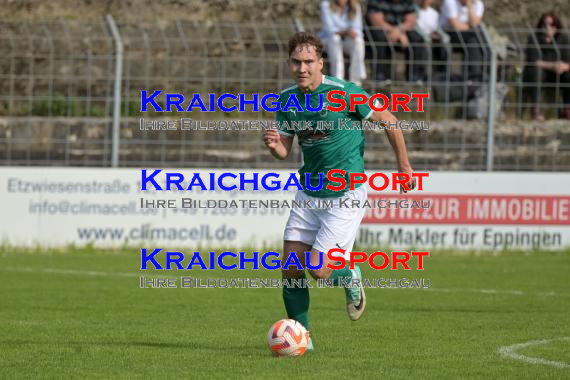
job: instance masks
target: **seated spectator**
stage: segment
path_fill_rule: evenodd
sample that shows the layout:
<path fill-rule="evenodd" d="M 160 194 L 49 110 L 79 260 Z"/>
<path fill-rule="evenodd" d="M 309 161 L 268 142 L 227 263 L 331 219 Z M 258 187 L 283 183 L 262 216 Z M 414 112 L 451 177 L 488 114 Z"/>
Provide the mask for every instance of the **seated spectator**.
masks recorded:
<path fill-rule="evenodd" d="M 489 55 L 489 52 L 486 41 L 480 29 L 481 22 L 484 11 L 484 5 L 482 0 L 444 0 L 441 10 L 440 24 L 443 30 L 450 36 L 450 40 L 454 47 L 454 50 L 462 50 L 464 54 L 464 71 L 467 75 L 466 79 L 478 82 L 485 80 L 487 75 L 485 55 Z"/>
<path fill-rule="evenodd" d="M 544 120 L 539 108 L 541 83 L 545 82 L 556 83 L 560 83 L 564 106 L 564 117 L 570 120 L 570 44 L 568 37 L 562 33 L 563 27 L 559 18 L 554 12 L 547 12 L 542 15 L 537 25 L 537 30 L 528 37 L 526 53 L 526 64 L 523 75 L 524 80 L 527 87 L 527 93 L 530 92 L 532 104 L 532 115 L 535 120 Z"/>
<path fill-rule="evenodd" d="M 413 0 L 368 0 L 367 21 L 371 27 L 371 34 L 375 44 L 377 64 L 375 77 L 377 81 L 391 80 L 391 61 L 392 45 L 402 49 L 406 49 L 408 63 L 407 80 L 413 82 L 426 80 L 426 65 L 428 53 L 424 38 L 416 30 L 416 8 Z"/>
<path fill-rule="evenodd" d="M 439 19 L 439 12 L 432 7 L 433 0 L 420 0 L 419 4 L 419 8 L 417 12 L 417 29 L 423 36 L 425 40 L 432 42 L 432 53 L 433 71 L 445 73 L 447 68 L 447 62 L 448 56 L 443 45 L 446 36 L 440 28 Z"/>
<path fill-rule="evenodd" d="M 323 27 L 320 36 L 325 44 L 329 58 L 331 75 L 344 80 L 344 52 L 350 55 L 350 63 L 349 80 L 361 86 L 361 81 L 366 78 L 366 71 L 364 61 L 364 44 L 362 28 L 362 13 L 358 0 L 334 0 L 332 1 L 321 1 L 321 18 Z"/>
<path fill-rule="evenodd" d="M 433 37 L 438 38 L 437 32 L 439 28 L 439 13 L 430 5 L 434 2 L 431 0 L 420 0 L 420 5 L 419 9 L 417 13 L 417 23 L 418 29 L 422 32 L 428 37 Z"/>

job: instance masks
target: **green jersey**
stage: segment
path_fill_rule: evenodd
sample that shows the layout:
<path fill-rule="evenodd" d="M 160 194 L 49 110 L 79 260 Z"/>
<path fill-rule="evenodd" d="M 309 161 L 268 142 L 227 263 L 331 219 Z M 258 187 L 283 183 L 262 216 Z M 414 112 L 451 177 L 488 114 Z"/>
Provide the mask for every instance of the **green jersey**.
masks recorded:
<path fill-rule="evenodd" d="M 354 112 L 349 112 L 349 94 L 363 94 L 367 99 L 371 96 L 360 87 L 352 83 L 332 77 L 323 75 L 322 83 L 313 91 L 306 94 L 301 91 L 296 84 L 282 91 L 279 100 L 282 109 L 276 113 L 276 119 L 279 123 L 279 132 L 292 137 L 297 134 L 299 144 L 303 153 L 303 166 L 299 169 L 300 183 L 305 193 L 317 197 L 338 197 L 350 190 L 349 179 L 350 173 L 364 173 L 364 162 L 363 157 L 365 145 L 364 130 L 352 128 L 352 121 L 361 121 L 370 117 L 373 111 L 368 104 L 357 105 Z M 346 91 L 345 97 L 335 94 L 335 98 L 344 98 L 347 105 L 343 111 L 335 112 L 325 109 L 330 104 L 327 100 L 327 94 L 333 90 Z M 339 182 L 332 182 L 327 179 L 327 172 L 333 169 L 346 170 L 346 175 L 335 174 L 334 177 L 344 177 L 347 184 L 343 190 L 339 191 L 330 190 L 326 188 L 329 183 L 333 186 L 338 186 Z M 323 184 L 321 190 L 315 191 L 306 188 L 305 173 L 310 173 L 310 186 L 314 188 L 319 185 L 319 172 L 323 177 Z M 291 93 L 295 95 L 303 111 L 297 109 L 295 105 L 288 107 L 287 112 L 283 111 L 289 100 Z M 313 112 L 306 110 L 306 95 L 310 98 L 310 109 L 319 107 L 321 96 L 323 105 L 321 111 Z M 334 103 L 330 105 L 337 108 L 339 103 Z"/>

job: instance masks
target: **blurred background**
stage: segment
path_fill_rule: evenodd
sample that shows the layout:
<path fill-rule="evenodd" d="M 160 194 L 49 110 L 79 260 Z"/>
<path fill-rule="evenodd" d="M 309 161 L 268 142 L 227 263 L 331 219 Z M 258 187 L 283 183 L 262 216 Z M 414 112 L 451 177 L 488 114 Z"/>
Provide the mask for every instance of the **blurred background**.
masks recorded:
<path fill-rule="evenodd" d="M 166 93 L 190 94 L 277 92 L 291 83 L 286 63 L 288 38 L 296 31 L 322 32 L 322 4 L 318 1 L 277 0 L 271 2 L 251 0 L 237 1 L 76 1 L 2 0 L 0 10 L 0 165 L 33 166 L 114 166 L 126 167 L 159 166 L 179 167 L 256 168 L 296 167 L 301 157 L 297 149 L 295 159 L 282 162 L 268 159 L 256 131 L 203 131 L 150 134 L 139 130 L 139 118 L 244 119 L 243 113 L 140 114 L 140 89 L 159 89 Z M 569 90 L 562 77 L 528 79 L 524 72 L 537 63 L 529 61 L 529 51 L 540 51 L 540 29 L 535 29 L 542 11 L 555 11 L 565 27 L 570 9 L 567 1 L 549 1 L 547 9 L 538 1 L 485 0 L 481 24 L 474 29 L 475 38 L 448 39 L 436 40 L 426 37 L 405 47 L 390 40 L 379 40 L 374 33 L 383 29 L 369 23 L 370 2 L 361 2 L 362 32 L 365 47 L 363 88 L 372 93 L 431 92 L 425 113 L 399 114 L 400 119 L 430 120 L 430 131 L 411 131 L 406 136 L 416 170 L 567 171 L 570 167 L 570 126 L 563 94 Z M 381 153 L 389 146 L 382 134 L 368 134 L 367 168 L 384 169 L 395 166 L 391 156 Z M 567 59 L 565 51 L 570 48 L 559 41 L 550 47 L 557 61 Z M 424 67 L 423 78 L 409 80 L 409 66 Z M 481 77 L 472 79 L 470 66 L 480 66 Z M 348 80 L 350 56 L 344 52 L 345 76 Z M 391 63 L 389 73 L 380 74 L 377 67 Z M 273 114 L 246 115 L 251 119 L 272 118 Z M 428 54 L 413 58 L 419 44 Z M 441 14 L 444 3 L 436 1 L 431 6 Z M 479 60 L 467 57 L 474 49 L 480 51 Z M 445 59 L 433 53 L 438 49 L 447 52 Z M 421 32 L 418 21 L 412 28 Z M 539 99 L 531 95 L 539 89 Z M 416 3 L 418 16 L 422 4 Z M 377 53 L 389 51 L 389 57 Z M 565 35 L 565 29 L 556 32 Z"/>
<path fill-rule="evenodd" d="M 353 378 L 356 367 L 360 378 L 557 378 L 567 378 L 570 361 L 570 281 L 570 201 L 569 0 L 384 0 L 322 2 L 309 0 L 0 0 L 0 378 L 271 378 L 280 373 L 331 378 Z M 342 290 L 311 289 L 311 329 L 318 351 L 300 360 L 274 360 L 267 349 L 266 332 L 273 322 L 285 316 L 280 289 L 140 289 L 140 277 L 161 279 L 189 276 L 196 278 L 280 278 L 281 272 L 248 268 L 244 271 L 202 270 L 141 271 L 141 247 L 164 249 L 155 257 L 164 264 L 166 251 L 181 250 L 188 266 L 193 251 L 243 250 L 249 258 L 252 251 L 280 250 L 289 209 L 141 209 L 139 199 L 223 199 L 292 200 L 294 192 L 140 191 L 141 169 L 158 168 L 185 174 L 188 183 L 195 172 L 207 179 L 209 173 L 242 172 L 248 177 L 270 171 L 286 177 L 302 163 L 298 145 L 286 161 L 273 160 L 263 145 L 260 131 L 140 131 L 140 119 L 272 120 L 273 113 L 140 113 L 141 90 L 184 94 L 277 93 L 292 83 L 287 67 L 289 37 L 301 30 L 318 33 L 326 43 L 326 72 L 359 83 L 370 93 L 431 93 L 423 113 L 397 113 L 400 119 L 429 122 L 429 130 L 404 131 L 413 170 L 431 173 L 422 191 L 406 194 L 407 199 L 431 201 L 430 209 L 367 209 L 354 249 L 370 252 L 393 249 L 431 251 L 423 271 L 376 271 L 363 264 L 366 278 L 414 278 L 431 281 L 430 289 L 369 289 L 366 317 L 348 327 Z M 385 133 L 366 132 L 365 164 L 369 174 L 397 169 Z M 369 199 L 398 200 L 399 193 L 369 191 Z"/>
<path fill-rule="evenodd" d="M 149 131 L 140 129 L 140 120 L 272 120 L 273 113 L 203 112 L 141 112 L 141 90 L 185 95 L 187 107 L 193 94 L 200 94 L 208 107 L 208 94 L 276 94 L 293 83 L 287 66 L 289 37 L 300 30 L 319 34 L 325 46 L 325 73 L 355 82 L 371 93 L 431 93 L 424 112 L 397 112 L 398 118 L 422 122 L 430 129 L 404 131 L 413 170 L 433 173 L 427 192 L 417 196 L 432 201 L 433 213 L 369 212 L 359 242 L 375 245 L 411 246 L 416 223 L 437 227 L 448 234 L 443 246 L 481 247 L 564 248 L 570 244 L 568 177 L 560 174 L 570 170 L 570 45 L 566 23 L 570 15 L 570 5 L 562 0 L 547 3 L 486 0 L 432 0 L 236 1 L 6 1 L 0 6 L 0 159 L 4 210 L 20 216 L 19 222 L 4 225 L 0 235 L 5 241 L 44 244 L 107 242 L 113 245 L 158 237 L 171 244 L 237 244 L 260 241 L 278 245 L 287 213 L 285 209 L 268 211 L 260 225 L 258 214 L 245 210 L 238 216 L 169 210 L 157 215 L 139 208 L 140 186 L 140 168 L 180 168 L 189 171 L 296 171 L 302 162 L 298 144 L 287 161 L 271 160 L 262 142 L 262 130 Z M 384 133 L 366 133 L 365 165 L 368 171 L 390 171 L 397 167 Z M 87 180 L 119 182 L 128 190 L 112 195 L 94 193 Z M 456 225 L 466 226 L 477 238 L 460 241 Z M 189 230 L 168 239 L 166 227 L 186 226 Z M 492 226 L 499 239 L 487 238 L 485 226 Z M 380 232 L 390 226 L 402 227 L 389 236 Z M 259 194 L 289 199 L 290 193 Z M 402 231 L 408 231 L 412 237 L 404 240 Z M 157 102 L 165 109 L 163 94 Z M 224 239 L 214 239 L 217 230 Z M 148 225 L 157 230 L 148 234 Z"/>

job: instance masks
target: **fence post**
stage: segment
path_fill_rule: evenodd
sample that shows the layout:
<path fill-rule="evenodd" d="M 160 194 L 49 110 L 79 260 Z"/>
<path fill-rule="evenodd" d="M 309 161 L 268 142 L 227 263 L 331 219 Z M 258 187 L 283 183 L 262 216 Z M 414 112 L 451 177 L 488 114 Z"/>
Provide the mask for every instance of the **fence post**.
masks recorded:
<path fill-rule="evenodd" d="M 488 38 L 491 55 L 490 71 L 488 112 L 487 125 L 487 136 L 486 159 L 486 171 L 493 171 L 494 147 L 494 130 L 496 102 L 496 92 L 497 70 L 497 55 L 495 47 L 491 40 Z"/>
<path fill-rule="evenodd" d="M 112 139 L 112 167 L 118 167 L 119 163 L 119 149 L 120 135 L 119 130 L 120 124 L 121 102 L 121 86 L 123 66 L 123 56 L 124 46 L 119 31 L 113 18 L 111 15 L 107 15 L 106 20 L 115 41 L 116 54 L 114 88 L 113 124 Z"/>

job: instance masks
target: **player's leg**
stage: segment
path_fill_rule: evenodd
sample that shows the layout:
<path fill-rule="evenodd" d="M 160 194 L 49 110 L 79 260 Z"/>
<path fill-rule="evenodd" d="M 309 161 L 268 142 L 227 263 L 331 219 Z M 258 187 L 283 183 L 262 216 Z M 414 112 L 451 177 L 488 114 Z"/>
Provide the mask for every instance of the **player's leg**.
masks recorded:
<path fill-rule="evenodd" d="M 327 253 L 328 250 L 320 251 L 312 248 L 310 256 L 310 263 L 312 267 L 319 265 L 319 269 L 308 269 L 311 276 L 315 279 L 329 279 L 333 280 L 334 284 L 338 286 L 340 283 L 339 279 L 350 279 L 352 276 L 351 270 L 349 269 L 348 258 L 346 258 L 347 264 L 344 268 L 334 270 L 327 266 L 330 263 L 336 264 L 337 262 L 328 258 Z M 339 248 L 339 245 L 332 246 L 328 249 Z M 350 251 L 346 249 L 347 253 Z M 322 265 L 318 264 L 322 263 Z"/>
<path fill-rule="evenodd" d="M 366 297 L 362 283 L 363 278 L 361 270 L 359 266 L 355 264 L 354 269 L 350 269 L 347 255 L 345 258 L 347 262 L 346 267 L 335 270 L 326 267 L 331 261 L 326 254 L 322 254 L 323 258 L 318 258 L 321 254 L 320 250 L 311 249 L 311 266 L 315 266 L 322 261 L 322 267 L 314 270 L 309 269 L 311 276 L 316 279 L 329 279 L 333 281 L 334 285 L 343 287 L 345 292 L 347 309 L 347 312 L 350 319 L 356 321 L 362 316 L 366 305 Z M 351 252 L 355 236 L 347 247 L 346 252 Z"/>
<path fill-rule="evenodd" d="M 288 318 L 293 319 L 299 322 L 309 331 L 309 316 L 308 314 L 310 301 L 309 290 L 307 286 L 283 286 L 283 298 Z M 305 268 L 305 253 L 311 250 L 311 245 L 298 241 L 285 241 L 284 243 L 284 251 L 281 262 L 282 274 L 282 279 L 306 279 L 306 275 L 304 269 L 300 269 L 292 265 L 286 269 L 282 269 L 288 260 L 293 251 L 299 260 L 302 267 Z M 313 346 L 311 337 L 309 337 L 309 343 L 307 349 L 313 351 Z"/>
<path fill-rule="evenodd" d="M 285 270 L 282 269 L 282 276 L 284 279 L 299 278 L 307 278 L 304 270 L 305 264 L 305 251 L 310 251 L 320 226 L 317 218 L 314 214 L 311 209 L 299 208 L 292 208 L 285 228 L 284 237 L 284 250 L 282 258 L 282 268 L 287 261 L 291 252 L 295 252 L 303 268 L 302 270 L 294 266 L 290 266 Z M 308 317 L 309 301 L 309 289 L 306 287 L 289 287 L 283 286 L 283 298 L 288 317 L 297 320 L 309 331 L 309 321 Z M 302 202 L 310 198 L 300 190 L 296 195 L 295 201 Z"/>
<path fill-rule="evenodd" d="M 344 284 L 348 316 L 352 321 L 360 318 L 365 308 L 366 298 L 362 282 L 362 272 L 357 264 L 351 271 L 348 262 L 344 268 L 333 270 L 326 267 L 330 260 L 326 255 L 329 249 L 338 248 L 346 250 L 345 259 L 348 259 L 348 254 L 353 248 L 359 226 L 364 214 L 364 208 L 341 208 L 336 207 L 322 211 L 320 218 L 321 225 L 311 252 L 310 264 L 314 265 L 319 262 L 319 252 L 324 252 L 322 260 L 323 264 L 319 270 L 309 270 L 310 274 L 316 278 L 332 279 L 335 285 Z M 349 198 L 348 204 L 352 204 L 352 200 L 357 200 L 362 206 L 367 196 L 366 187 L 362 187 L 348 193 L 344 196 Z"/>
<path fill-rule="evenodd" d="M 283 286 L 283 298 L 288 318 L 296 320 L 302 324 L 309 331 L 309 325 L 308 312 L 310 299 L 309 296 L 309 289 L 304 286 Z M 300 269 L 291 264 L 287 269 L 282 269 L 289 258 L 291 252 L 295 252 L 303 268 L 305 267 L 305 256 L 304 251 L 311 251 L 311 246 L 305 243 L 298 241 L 289 241 L 285 240 L 283 247 L 283 254 L 281 262 L 282 279 L 306 279 L 306 275 L 304 269 Z"/>

